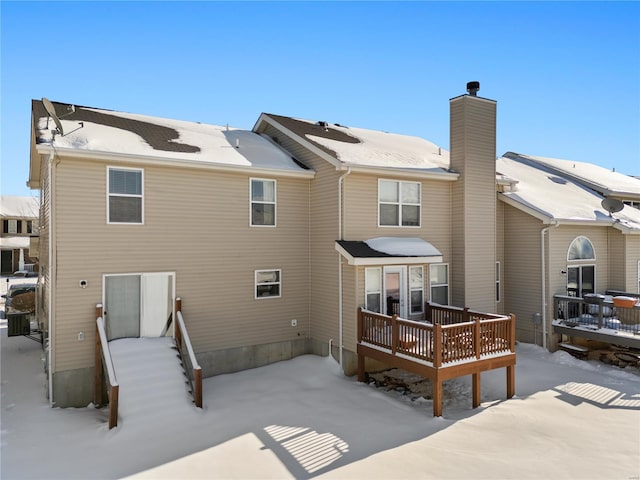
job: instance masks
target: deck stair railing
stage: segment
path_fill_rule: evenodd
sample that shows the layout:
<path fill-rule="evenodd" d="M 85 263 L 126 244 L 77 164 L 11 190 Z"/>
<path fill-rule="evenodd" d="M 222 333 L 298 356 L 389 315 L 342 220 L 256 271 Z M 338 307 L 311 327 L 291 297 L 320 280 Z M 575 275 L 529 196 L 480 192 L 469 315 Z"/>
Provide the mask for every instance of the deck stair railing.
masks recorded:
<path fill-rule="evenodd" d="M 202 385 L 202 370 L 198 363 L 187 331 L 182 313 L 182 300 L 178 296 L 175 307 L 177 322 L 176 321 L 175 341 L 191 390 L 194 399 L 194 403 L 197 407 L 202 408 L 202 396 L 203 392 Z"/>
<path fill-rule="evenodd" d="M 95 361 L 94 376 L 94 404 L 98 406 L 102 405 L 104 397 L 104 388 L 106 380 L 109 409 L 108 422 L 109 430 L 117 426 L 119 388 L 108 344 L 103 317 L 103 308 L 101 304 L 97 304 L 96 309 Z"/>

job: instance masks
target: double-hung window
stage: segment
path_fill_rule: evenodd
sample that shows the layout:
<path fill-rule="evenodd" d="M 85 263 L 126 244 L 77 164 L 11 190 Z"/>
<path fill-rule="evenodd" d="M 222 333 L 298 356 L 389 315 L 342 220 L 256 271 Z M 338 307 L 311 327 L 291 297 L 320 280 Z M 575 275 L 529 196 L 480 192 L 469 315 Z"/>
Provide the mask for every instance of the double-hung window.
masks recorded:
<path fill-rule="evenodd" d="M 379 226 L 392 226 L 415 227 L 420 226 L 421 208 L 421 184 L 418 182 L 409 182 L 390 180 L 384 180 L 380 179 L 378 187 L 379 221 Z"/>
<path fill-rule="evenodd" d="M 118 168 L 108 167 L 108 196 L 107 211 L 108 223 L 143 224 L 143 171 L 140 169 Z"/>
<path fill-rule="evenodd" d="M 442 305 L 449 305 L 449 289 L 448 264 L 432 264 L 429 269 L 430 273 L 431 301 Z"/>
<path fill-rule="evenodd" d="M 255 299 L 281 297 L 281 272 L 280 268 L 275 270 L 255 270 Z"/>
<path fill-rule="evenodd" d="M 251 208 L 251 226 L 276 226 L 276 180 L 251 178 L 250 182 Z"/>
<path fill-rule="evenodd" d="M 378 267 L 365 269 L 365 297 L 366 295 L 365 303 L 366 301 L 365 308 L 370 311 L 380 313 L 382 306 L 382 282 L 381 277 L 382 269 Z"/>
<path fill-rule="evenodd" d="M 409 269 L 410 302 L 410 313 L 413 314 L 423 313 L 424 307 L 424 291 L 423 268 L 422 266 L 410 266 Z"/>

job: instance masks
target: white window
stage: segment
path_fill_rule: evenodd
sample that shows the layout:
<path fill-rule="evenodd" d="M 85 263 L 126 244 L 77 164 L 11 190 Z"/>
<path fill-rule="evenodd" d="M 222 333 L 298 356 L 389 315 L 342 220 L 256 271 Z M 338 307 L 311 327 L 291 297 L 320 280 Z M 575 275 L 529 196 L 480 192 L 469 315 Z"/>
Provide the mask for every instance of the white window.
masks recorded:
<path fill-rule="evenodd" d="M 250 181 L 250 194 L 251 226 L 276 226 L 276 181 L 274 180 L 252 178 Z"/>
<path fill-rule="evenodd" d="M 17 234 L 18 232 L 18 221 L 13 219 L 9 219 L 8 222 L 7 232 L 5 233 L 13 234 Z"/>
<path fill-rule="evenodd" d="M 588 238 L 583 236 L 579 236 L 574 239 L 569 248 L 567 256 L 567 260 L 595 260 L 595 251 L 592 243 Z"/>
<path fill-rule="evenodd" d="M 270 298 L 274 298 L 281 297 L 281 270 L 255 270 L 255 299 Z"/>
<path fill-rule="evenodd" d="M 432 264 L 429 269 L 430 273 L 431 301 L 442 305 L 449 305 L 449 287 L 448 264 Z"/>
<path fill-rule="evenodd" d="M 410 266 L 409 269 L 410 305 L 410 314 L 416 314 L 423 313 L 424 309 L 424 289 L 423 266 Z"/>
<path fill-rule="evenodd" d="M 373 268 L 365 268 L 365 295 L 366 299 L 365 308 L 370 311 L 374 312 L 381 313 L 382 304 L 382 293 L 381 268 L 377 267 Z"/>
<path fill-rule="evenodd" d="M 380 179 L 379 182 L 378 194 L 379 212 L 379 226 L 391 226 L 420 227 L 421 184 L 418 182 L 406 182 Z"/>
<path fill-rule="evenodd" d="M 118 223 L 143 224 L 143 171 L 139 169 L 118 168 L 108 167 L 108 192 L 107 213 L 108 223 Z"/>
<path fill-rule="evenodd" d="M 570 296 L 581 297 L 586 294 L 595 293 L 595 282 L 596 278 L 594 261 L 596 257 L 595 250 L 591 241 L 586 236 L 578 236 L 572 242 L 568 250 L 567 255 L 568 266 L 567 267 L 567 294 Z"/>
<path fill-rule="evenodd" d="M 500 262 L 496 262 L 496 302 L 500 302 L 501 301 L 500 290 Z"/>

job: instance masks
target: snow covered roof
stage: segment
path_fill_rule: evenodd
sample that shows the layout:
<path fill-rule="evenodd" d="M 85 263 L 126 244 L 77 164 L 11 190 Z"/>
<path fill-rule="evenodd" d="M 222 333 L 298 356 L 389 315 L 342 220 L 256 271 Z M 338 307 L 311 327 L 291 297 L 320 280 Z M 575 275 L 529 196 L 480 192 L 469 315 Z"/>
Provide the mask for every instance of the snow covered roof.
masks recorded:
<path fill-rule="evenodd" d="M 341 253 L 343 257 L 347 259 L 350 265 L 394 264 L 399 263 L 405 264 L 436 263 L 442 262 L 442 254 L 435 246 L 419 237 L 378 237 L 363 241 L 350 241 L 340 240 L 336 241 L 336 250 Z"/>
<path fill-rule="evenodd" d="M 623 210 L 610 217 L 608 212 L 601 204 L 603 196 L 571 179 L 560 175 L 538 163 L 523 157 L 512 158 L 502 157 L 497 160 L 496 169 L 499 174 L 517 180 L 512 189 L 498 194 L 502 200 L 539 218 L 545 223 L 587 223 L 611 225 L 627 233 L 640 233 L 640 210 L 625 205 Z"/>
<path fill-rule="evenodd" d="M 39 201 L 37 197 L 23 196 L 16 196 L 2 195 L 0 198 L 0 217 L 21 219 L 38 218 L 39 216 Z"/>
<path fill-rule="evenodd" d="M 520 154 L 512 152 L 508 152 L 504 156 L 508 158 L 516 159 L 521 158 L 534 162 L 554 171 L 563 176 L 571 178 L 606 196 L 611 196 L 617 198 L 633 200 L 640 200 L 640 179 L 619 173 L 591 163 Z"/>
<path fill-rule="evenodd" d="M 65 134 L 51 134 L 55 126 L 41 101 L 32 100 L 35 143 L 39 145 L 46 144 L 55 146 L 56 151 L 75 151 L 95 154 L 115 154 L 169 161 L 187 162 L 193 164 L 242 167 L 312 175 L 311 171 L 298 163 L 285 151 L 263 136 L 250 131 L 226 127 L 78 106 L 73 111 L 70 105 L 53 102 Z"/>
<path fill-rule="evenodd" d="M 16 236 L 14 237 L 0 237 L 0 248 L 5 249 L 28 249 L 30 245 L 30 237 L 26 237 L 24 236 L 20 237 Z"/>
<path fill-rule="evenodd" d="M 264 113 L 254 129 L 258 128 L 261 121 L 266 121 L 301 140 L 325 158 L 340 167 L 351 167 L 390 168 L 408 170 L 414 172 L 432 173 L 457 178 L 457 174 L 451 173 L 449 169 L 450 164 L 448 151 L 423 138 L 346 126 L 336 123 L 318 122 Z"/>

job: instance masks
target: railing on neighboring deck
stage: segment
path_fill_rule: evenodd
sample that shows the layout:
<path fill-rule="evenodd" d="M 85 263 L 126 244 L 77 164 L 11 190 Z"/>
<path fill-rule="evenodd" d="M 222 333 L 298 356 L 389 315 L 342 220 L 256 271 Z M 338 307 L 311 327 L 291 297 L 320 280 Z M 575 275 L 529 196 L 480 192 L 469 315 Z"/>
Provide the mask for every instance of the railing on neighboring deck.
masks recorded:
<path fill-rule="evenodd" d="M 175 337 L 176 344 L 190 385 L 195 405 L 202 409 L 202 370 L 197 361 L 185 324 L 181 309 L 182 302 L 179 296 L 176 300 L 176 316 L 177 320 L 176 324 Z"/>
<path fill-rule="evenodd" d="M 611 300 L 601 295 L 585 295 L 584 298 L 564 295 L 554 295 L 554 317 L 552 322 L 555 333 L 604 342 L 627 347 L 640 348 L 640 303 L 630 307 L 618 306 Z M 619 296 L 631 297 L 637 297 L 637 294 L 628 294 Z"/>
<path fill-rule="evenodd" d="M 117 426 L 119 389 L 109 348 L 103 318 L 103 308 L 101 304 L 97 304 L 96 309 L 95 361 L 94 376 L 94 404 L 97 406 L 101 405 L 104 397 L 103 386 L 104 388 L 106 378 L 108 388 L 107 391 L 109 407 L 109 430 Z"/>
<path fill-rule="evenodd" d="M 515 352 L 515 319 L 510 316 L 494 315 L 449 307 L 428 305 L 429 322 L 424 322 L 402 319 L 396 315 L 390 316 L 371 312 L 360 308 L 358 314 L 358 342 L 371 344 L 382 349 L 390 350 L 393 355 L 401 355 L 432 364 L 436 368 L 455 362 L 470 361 L 493 355 Z"/>

